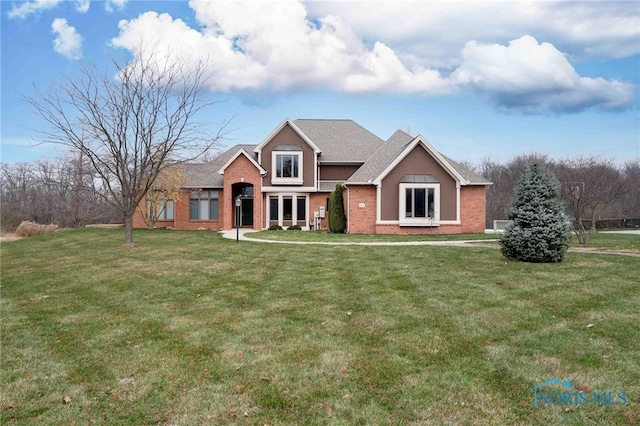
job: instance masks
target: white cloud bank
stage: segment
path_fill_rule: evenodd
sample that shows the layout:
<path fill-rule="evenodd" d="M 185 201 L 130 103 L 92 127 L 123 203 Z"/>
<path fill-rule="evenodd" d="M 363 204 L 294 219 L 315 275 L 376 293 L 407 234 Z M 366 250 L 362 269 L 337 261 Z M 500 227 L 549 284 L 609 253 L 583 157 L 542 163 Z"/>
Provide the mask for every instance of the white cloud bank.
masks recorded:
<path fill-rule="evenodd" d="M 31 1 L 14 4 L 7 14 L 9 18 L 16 18 L 23 19 L 32 14 L 45 10 L 55 8 L 59 4 L 60 0 L 34 0 L 36 1 Z"/>
<path fill-rule="evenodd" d="M 70 59 L 82 59 L 82 38 L 73 26 L 69 26 L 67 20 L 62 18 L 56 18 L 52 24 L 52 30 L 57 35 L 53 42 L 54 46 L 54 51 Z"/>
<path fill-rule="evenodd" d="M 191 0 L 190 4 L 200 28 L 191 28 L 183 21 L 166 14 L 147 12 L 132 20 L 120 22 L 120 34 L 112 42 L 137 54 L 151 54 L 148 50 L 140 50 L 141 39 L 155 48 L 155 53 L 165 54 L 187 65 L 205 57 L 215 64 L 216 75 L 209 82 L 209 89 L 223 92 L 256 90 L 278 92 L 293 90 L 322 88 L 350 93 L 386 93 L 431 96 L 474 91 L 486 97 L 499 109 L 520 111 L 529 113 L 579 111 L 589 108 L 622 109 L 633 105 L 633 85 L 599 78 L 588 78 L 579 76 L 565 55 L 550 43 L 538 43 L 534 37 L 520 34 L 506 44 L 469 41 L 455 52 L 448 52 L 450 69 L 424 65 L 430 63 L 428 50 L 412 61 L 380 40 L 367 43 L 341 17 L 329 14 L 310 19 L 304 4 L 296 0 L 283 0 L 275 2 L 239 2 Z M 387 20 L 387 27 L 392 26 L 394 20 Z M 447 33 L 456 33 L 452 27 Z"/>

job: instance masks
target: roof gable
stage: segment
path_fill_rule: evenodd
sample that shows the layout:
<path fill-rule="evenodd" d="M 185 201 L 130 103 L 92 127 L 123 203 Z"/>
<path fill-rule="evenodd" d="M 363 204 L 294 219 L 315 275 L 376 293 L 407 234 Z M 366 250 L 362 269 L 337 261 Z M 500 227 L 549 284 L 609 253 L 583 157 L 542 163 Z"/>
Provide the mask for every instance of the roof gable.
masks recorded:
<path fill-rule="evenodd" d="M 291 127 L 314 151 L 317 154 L 321 153 L 320 148 L 293 122 L 288 118 L 286 118 L 259 144 L 252 150 L 257 153 L 260 158 L 262 148 L 267 144 L 287 125 Z"/>
<path fill-rule="evenodd" d="M 415 147 L 420 146 L 426 150 L 450 176 L 462 185 L 488 185 L 491 183 L 479 176 L 458 163 L 441 154 L 421 135 L 414 137 L 401 130 L 397 130 L 367 161 L 363 166 L 350 177 L 347 183 L 356 184 L 380 184 L 383 178 L 401 162 Z"/>
<path fill-rule="evenodd" d="M 254 159 L 252 157 L 244 148 L 240 148 L 220 169 L 218 173 L 222 175 L 224 174 L 224 170 L 234 162 L 239 156 L 244 155 L 259 171 L 263 176 L 268 172 Z"/>

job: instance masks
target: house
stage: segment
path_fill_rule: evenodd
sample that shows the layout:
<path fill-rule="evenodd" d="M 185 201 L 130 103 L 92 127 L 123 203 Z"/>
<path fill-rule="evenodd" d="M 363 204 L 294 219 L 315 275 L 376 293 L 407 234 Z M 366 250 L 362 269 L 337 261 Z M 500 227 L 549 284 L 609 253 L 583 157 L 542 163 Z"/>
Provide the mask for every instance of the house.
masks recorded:
<path fill-rule="evenodd" d="M 184 170 L 186 182 L 178 201 L 167 201 L 155 225 L 183 229 L 233 229 L 238 221 L 241 227 L 261 230 L 275 224 L 285 227 L 296 224 L 307 229 L 327 229 L 328 198 L 337 183 L 342 183 L 348 233 L 413 234 L 437 233 L 443 234 L 484 232 L 485 216 L 485 188 L 491 183 L 437 151 L 422 135 L 412 136 L 398 129 L 386 142 L 351 120 L 285 119 L 259 145 L 235 145 L 208 164 L 186 164 Z M 136 215 L 134 226 L 145 227 L 142 215 Z M 238 219 L 234 203 L 238 197 L 240 202 Z"/>

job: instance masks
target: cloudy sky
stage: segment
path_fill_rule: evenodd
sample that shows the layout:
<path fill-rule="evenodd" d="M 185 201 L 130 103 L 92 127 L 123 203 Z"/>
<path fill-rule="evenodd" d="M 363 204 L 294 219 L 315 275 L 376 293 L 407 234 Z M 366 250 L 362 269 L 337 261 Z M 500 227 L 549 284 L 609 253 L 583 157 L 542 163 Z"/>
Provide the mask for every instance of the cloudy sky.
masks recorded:
<path fill-rule="evenodd" d="M 351 118 L 386 140 L 397 128 L 423 136 L 447 156 L 476 163 L 485 158 L 503 161 L 522 153 L 539 152 L 558 158 L 591 155 L 605 156 L 621 162 L 640 156 L 640 1 L 564 1 L 483 1 L 461 2 L 433 1 L 197 1 L 181 2 L 35 0 L 26 2 L 1 1 L 2 162 L 30 161 L 60 155 L 60 148 L 37 144 L 42 123 L 23 98 L 34 94 L 34 86 L 44 91 L 91 63 L 105 70 L 111 58 L 126 58 L 150 53 L 141 49 L 141 40 L 186 65 L 207 57 L 216 70 L 206 84 L 208 94 L 219 101 L 206 115 L 213 133 L 219 123 L 234 116 L 226 144 L 261 142 L 284 118 Z"/>

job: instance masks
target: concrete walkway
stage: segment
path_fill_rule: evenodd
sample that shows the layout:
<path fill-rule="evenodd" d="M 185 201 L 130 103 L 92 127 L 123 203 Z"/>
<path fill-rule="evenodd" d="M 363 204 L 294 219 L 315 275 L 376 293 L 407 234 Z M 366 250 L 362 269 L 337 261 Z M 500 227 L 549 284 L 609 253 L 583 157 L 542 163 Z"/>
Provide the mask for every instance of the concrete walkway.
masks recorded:
<path fill-rule="evenodd" d="M 308 241 L 291 241 L 269 240 L 255 238 L 245 235 L 257 231 L 250 229 L 241 229 L 239 231 L 238 239 L 242 241 L 246 241 L 264 243 L 287 244 L 308 245 L 326 245 L 333 246 L 337 245 L 376 246 L 457 246 L 466 245 L 470 243 L 476 243 L 497 242 L 497 239 L 479 240 L 436 241 L 417 241 L 395 242 L 330 242 Z M 235 228 L 231 230 L 220 231 L 224 238 L 235 240 L 237 236 Z"/>

